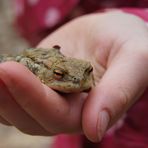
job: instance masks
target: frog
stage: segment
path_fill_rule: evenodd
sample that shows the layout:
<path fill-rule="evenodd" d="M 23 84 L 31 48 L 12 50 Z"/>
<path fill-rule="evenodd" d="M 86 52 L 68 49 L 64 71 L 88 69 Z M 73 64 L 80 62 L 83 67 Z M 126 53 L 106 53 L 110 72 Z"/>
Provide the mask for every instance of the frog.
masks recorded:
<path fill-rule="evenodd" d="M 43 48 L 31 48 L 23 50 L 23 52 L 16 55 L 12 55 L 4 54 L 0 55 L 0 63 L 8 61 L 14 61 L 20 63 L 24 65 L 34 74 L 38 77 L 41 82 L 56 91 L 63 93 L 71 93 L 86 92 L 90 91 L 93 86 L 95 86 L 93 71 L 93 67 L 89 61 L 84 60 L 66 56 L 60 51 L 61 47 L 58 45 L 54 45 L 53 47 L 45 49 Z"/>

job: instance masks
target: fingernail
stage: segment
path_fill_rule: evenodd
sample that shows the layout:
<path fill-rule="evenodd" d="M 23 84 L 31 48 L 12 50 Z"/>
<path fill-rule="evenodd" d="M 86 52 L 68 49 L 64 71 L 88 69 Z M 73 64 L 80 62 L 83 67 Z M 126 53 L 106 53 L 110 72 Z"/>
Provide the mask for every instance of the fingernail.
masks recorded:
<path fill-rule="evenodd" d="M 98 139 L 100 142 L 105 133 L 108 127 L 110 119 L 109 114 L 108 115 L 107 111 L 104 110 L 100 112 L 99 115 L 97 126 L 97 131 Z"/>

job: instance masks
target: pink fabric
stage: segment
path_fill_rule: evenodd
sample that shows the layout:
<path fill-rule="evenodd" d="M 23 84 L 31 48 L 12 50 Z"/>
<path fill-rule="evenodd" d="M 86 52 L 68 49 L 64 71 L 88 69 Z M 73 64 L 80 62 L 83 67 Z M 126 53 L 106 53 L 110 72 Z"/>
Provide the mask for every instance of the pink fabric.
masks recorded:
<path fill-rule="evenodd" d="M 70 135 L 59 135 L 61 136 L 57 136 L 55 141 L 53 145 L 53 148 L 60 148 L 62 145 L 62 148 L 82 148 L 83 145 L 82 141 L 83 143 L 82 137 L 81 137 L 78 135 L 68 136 Z"/>
<path fill-rule="evenodd" d="M 20 32 L 30 43 L 34 45 L 38 43 L 41 39 L 51 32 L 56 26 L 56 28 L 64 21 L 66 16 L 70 14 L 68 13 L 75 7 L 78 2 L 78 0 L 67 0 L 69 1 L 61 0 L 16 0 L 15 1 L 16 19 L 16 23 Z"/>
<path fill-rule="evenodd" d="M 96 0 L 15 0 L 16 20 L 16 24 L 19 31 L 31 44 L 31 45 L 35 45 L 43 38 L 61 25 L 68 21 L 74 17 L 88 13 L 94 12 L 94 11 L 106 8 L 128 7 L 148 7 L 148 0 Z M 146 17 L 148 17 L 148 10 L 128 9 L 123 9 L 127 12 Z"/>
<path fill-rule="evenodd" d="M 44 37 L 50 33 L 61 25 L 73 18 L 84 14 L 93 12 L 97 10 L 101 10 L 107 8 L 119 8 L 123 11 L 134 14 L 139 16 L 147 22 L 148 22 L 148 0 L 15 0 L 16 20 L 16 25 L 21 34 L 29 41 L 31 45 L 35 45 Z M 147 116 L 148 112 L 148 94 L 145 94 L 129 111 L 125 116 L 123 120 L 120 125 L 109 131 L 104 138 L 101 143 L 94 144 L 87 140 L 84 136 L 80 136 L 76 135 L 75 136 L 63 135 L 58 136 L 54 144 L 53 148 L 120 148 L 118 147 L 127 148 L 148 148 L 148 120 Z"/>
<path fill-rule="evenodd" d="M 133 9 L 129 8 L 122 8 L 121 10 L 125 12 L 133 14 L 140 17 L 148 23 L 148 9 L 132 8 Z"/>

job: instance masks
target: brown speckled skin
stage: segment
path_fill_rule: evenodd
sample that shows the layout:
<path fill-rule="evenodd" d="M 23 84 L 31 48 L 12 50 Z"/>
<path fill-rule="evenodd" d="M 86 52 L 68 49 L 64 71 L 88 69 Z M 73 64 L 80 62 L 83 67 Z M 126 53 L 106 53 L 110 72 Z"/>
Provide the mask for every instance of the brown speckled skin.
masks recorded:
<path fill-rule="evenodd" d="M 20 63 L 26 66 L 31 71 L 45 84 L 51 88 L 58 91 L 66 93 L 80 92 L 89 90 L 94 84 L 94 80 L 92 71 L 93 69 L 90 63 L 90 62 L 78 59 L 67 57 L 66 57 L 61 53 L 59 48 L 54 48 L 49 49 L 34 48 L 30 49 L 26 49 L 22 54 L 14 56 L 6 55 L 1 55 L 0 58 L 0 62 L 11 61 L 15 61 Z"/>

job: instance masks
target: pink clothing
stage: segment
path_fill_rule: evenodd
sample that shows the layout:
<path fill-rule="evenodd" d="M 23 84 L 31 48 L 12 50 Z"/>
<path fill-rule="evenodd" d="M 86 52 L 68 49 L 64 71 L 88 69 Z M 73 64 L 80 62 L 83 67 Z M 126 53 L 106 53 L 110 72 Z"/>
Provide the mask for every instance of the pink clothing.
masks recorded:
<path fill-rule="evenodd" d="M 61 25 L 73 18 L 78 16 L 107 8 L 115 8 L 120 7 L 120 10 L 137 15 L 144 19 L 147 24 L 148 20 L 148 9 L 146 9 L 148 6 L 148 0 L 15 0 L 16 16 L 16 24 L 20 32 L 32 45 L 36 45 L 40 40 L 57 28 Z M 148 120 L 147 116 L 148 112 L 148 94 L 145 94 L 127 113 L 124 118 L 122 124 L 113 132 L 108 132 L 104 138 L 101 143 L 94 144 L 90 142 L 83 136 L 75 135 L 76 136 L 62 135 L 58 136 L 53 147 L 56 148 L 116 148 L 120 148 L 118 147 L 127 148 L 148 148 Z"/>
<path fill-rule="evenodd" d="M 78 16 L 107 8 L 127 7 L 126 9 L 123 9 L 129 13 L 133 13 L 140 16 L 144 18 L 148 21 L 148 9 L 134 9 L 128 8 L 129 7 L 135 8 L 138 7 L 144 8 L 148 7 L 148 0 L 15 0 L 16 20 L 16 24 L 20 32 L 31 44 L 32 45 L 36 45 L 39 41 L 50 33 L 61 25 L 75 17 Z"/>

